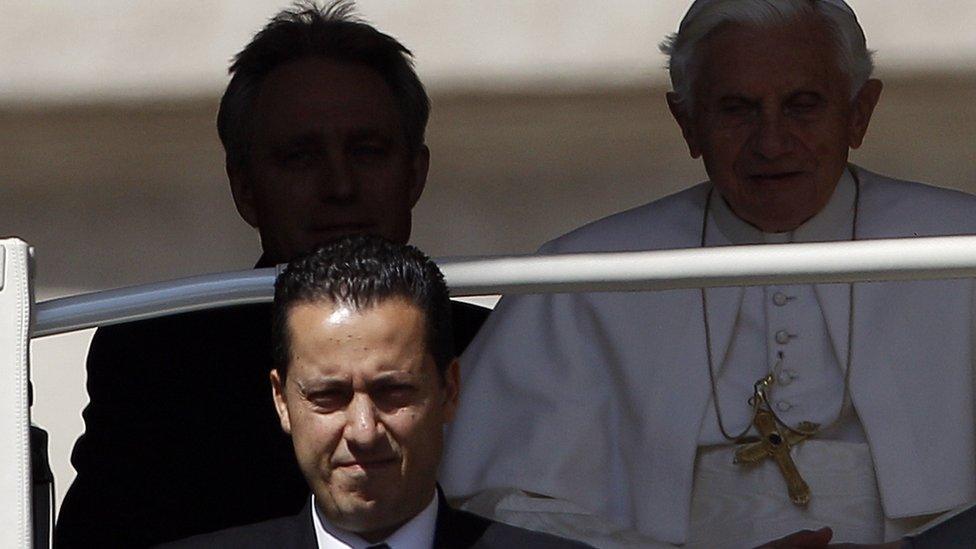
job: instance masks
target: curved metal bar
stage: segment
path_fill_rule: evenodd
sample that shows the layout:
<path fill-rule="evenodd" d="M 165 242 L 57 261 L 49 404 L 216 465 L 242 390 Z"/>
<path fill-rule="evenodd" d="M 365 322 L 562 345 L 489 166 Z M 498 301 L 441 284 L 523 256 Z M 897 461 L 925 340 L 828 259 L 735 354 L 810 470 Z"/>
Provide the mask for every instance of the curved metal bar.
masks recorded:
<path fill-rule="evenodd" d="M 267 268 L 244 271 L 203 275 L 170 281 L 140 285 L 83 294 L 41 302 L 35 305 L 32 337 L 39 337 L 88 328 L 224 306 L 272 301 L 276 269 Z"/>
<path fill-rule="evenodd" d="M 795 244 L 738 246 L 655 251 L 443 259 L 438 261 L 453 296 L 594 291 L 637 291 L 778 284 L 867 282 L 918 279 L 976 278 L 976 236 L 956 236 Z M 201 276 L 173 281 L 91 293 L 37 303 L 33 335 L 37 337 L 103 325 L 234 304 L 265 302 L 272 300 L 275 269 L 262 269 Z"/>

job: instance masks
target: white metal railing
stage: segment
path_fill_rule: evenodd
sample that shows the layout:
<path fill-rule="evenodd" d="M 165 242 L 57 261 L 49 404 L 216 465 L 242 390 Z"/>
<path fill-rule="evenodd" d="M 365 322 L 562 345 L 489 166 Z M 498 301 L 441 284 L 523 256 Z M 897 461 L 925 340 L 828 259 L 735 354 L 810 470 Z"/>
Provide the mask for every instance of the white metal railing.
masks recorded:
<path fill-rule="evenodd" d="M 454 296 L 555 292 L 661 290 L 721 286 L 810 283 L 866 282 L 915 279 L 976 278 L 976 236 L 947 237 L 728 247 L 637 252 L 450 259 L 438 261 Z M 271 301 L 276 269 L 247 270 L 97 292 L 34 304 L 32 338 L 91 327 L 228 305 Z M 20 471 L 8 493 L 20 495 L 5 497 L 6 508 L 0 511 L 0 524 L 6 525 L 13 544 L 8 546 L 29 546 L 30 497 L 24 446 L 15 452 L 0 453 L 0 472 Z M 17 429 L 27 432 L 27 391 L 18 389 L 9 409 L 23 412 L 20 417 L 11 416 Z M 10 375 L 26 382 L 27 362 L 25 353 L 19 366 L 9 365 Z M 0 285 L 0 294 L 11 291 L 9 275 Z M 20 272 L 27 272 L 27 256 L 19 257 Z M 21 299 L 28 299 L 29 287 L 19 289 Z M 3 241 L 26 249 L 26 243 Z M 6 273 L 10 274 L 11 261 L 7 258 Z"/>
<path fill-rule="evenodd" d="M 976 278 L 976 235 L 818 243 L 739 246 L 654 251 L 450 259 L 438 261 L 454 296 L 593 291 L 634 291 L 779 284 L 861 282 L 922 279 Z M 226 305 L 272 301 L 276 269 L 270 268 L 202 276 L 91 293 L 37 303 L 33 336 L 38 337 L 92 327 Z"/>
<path fill-rule="evenodd" d="M 33 530 L 29 433 L 30 416 L 28 391 L 29 357 L 29 336 L 31 304 L 31 264 L 29 247 L 24 241 L 12 239 L 0 239 L 0 438 L 3 442 L 0 452 L 0 547 L 29 548 L 36 541 L 40 547 L 46 547 L 45 540 L 32 540 Z"/>

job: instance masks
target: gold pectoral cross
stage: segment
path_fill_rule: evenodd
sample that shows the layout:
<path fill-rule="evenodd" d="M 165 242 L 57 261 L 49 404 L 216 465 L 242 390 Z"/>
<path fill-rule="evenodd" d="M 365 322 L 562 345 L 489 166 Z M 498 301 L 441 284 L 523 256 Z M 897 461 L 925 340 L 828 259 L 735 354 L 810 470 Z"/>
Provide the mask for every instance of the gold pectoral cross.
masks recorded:
<path fill-rule="evenodd" d="M 818 426 L 808 422 L 801 423 L 799 427 L 803 432 L 790 429 L 781 429 L 778 419 L 769 407 L 766 397 L 766 390 L 774 381 L 771 375 L 757 382 L 755 386 L 755 394 L 750 401 L 754 408 L 753 423 L 761 437 L 759 441 L 740 446 L 735 452 L 733 461 L 737 464 L 756 464 L 769 457 L 774 460 L 786 482 L 790 499 L 796 505 L 804 506 L 810 501 L 810 489 L 800 474 L 790 454 L 790 448 L 808 438 L 815 432 Z"/>

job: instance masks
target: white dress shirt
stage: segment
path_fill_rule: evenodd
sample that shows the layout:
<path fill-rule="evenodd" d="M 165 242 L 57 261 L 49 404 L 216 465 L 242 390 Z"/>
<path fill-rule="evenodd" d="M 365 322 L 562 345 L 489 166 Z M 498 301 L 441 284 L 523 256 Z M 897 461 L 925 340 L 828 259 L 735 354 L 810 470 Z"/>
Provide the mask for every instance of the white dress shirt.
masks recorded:
<path fill-rule="evenodd" d="M 419 513 L 402 526 L 386 539 L 375 542 L 368 542 L 355 534 L 336 527 L 328 522 L 319 509 L 313 494 L 312 499 L 312 518 L 319 549 L 365 549 L 385 542 L 391 549 L 429 549 L 433 546 L 438 510 L 438 498 L 436 492 L 432 496 L 430 503 Z"/>

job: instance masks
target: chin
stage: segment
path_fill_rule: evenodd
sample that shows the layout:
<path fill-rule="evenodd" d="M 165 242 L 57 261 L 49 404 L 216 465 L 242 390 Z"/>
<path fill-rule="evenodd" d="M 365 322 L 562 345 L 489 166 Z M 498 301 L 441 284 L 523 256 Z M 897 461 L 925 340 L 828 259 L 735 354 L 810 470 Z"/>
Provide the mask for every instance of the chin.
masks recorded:
<path fill-rule="evenodd" d="M 370 532 L 398 526 L 405 522 L 400 505 L 389 505 L 375 500 L 369 501 L 352 499 L 340 502 L 334 513 L 326 513 L 329 521 L 342 529 L 357 533 Z"/>

